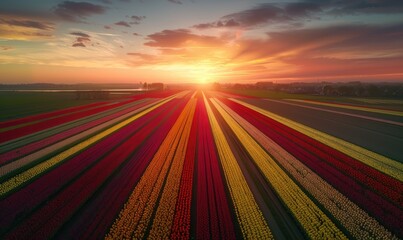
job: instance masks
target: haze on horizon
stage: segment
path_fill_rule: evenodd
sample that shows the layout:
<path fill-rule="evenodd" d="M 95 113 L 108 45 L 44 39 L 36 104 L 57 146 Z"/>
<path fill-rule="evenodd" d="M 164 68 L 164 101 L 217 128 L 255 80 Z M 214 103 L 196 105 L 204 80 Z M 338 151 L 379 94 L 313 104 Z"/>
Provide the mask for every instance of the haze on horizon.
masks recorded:
<path fill-rule="evenodd" d="M 196 83 L 223 82 L 253 83 L 259 81 L 403 81 L 403 0 L 348 0 L 252 1 L 230 0 L 221 1 L 205 0 L 93 0 L 79 1 L 45 0 L 29 4 L 23 0 L 2 0 L 0 4 L 0 83 L 32 83 L 37 82 L 60 83 L 137 83 L 141 81 L 173 83 L 192 82 Z"/>

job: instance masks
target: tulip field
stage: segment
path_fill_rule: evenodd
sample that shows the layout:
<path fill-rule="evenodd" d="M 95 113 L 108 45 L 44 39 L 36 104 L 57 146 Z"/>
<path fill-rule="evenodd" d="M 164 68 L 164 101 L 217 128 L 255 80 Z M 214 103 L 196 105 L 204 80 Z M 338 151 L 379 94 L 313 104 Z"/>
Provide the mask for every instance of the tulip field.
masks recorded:
<path fill-rule="evenodd" d="M 8 120 L 0 122 L 0 239 L 252 239 L 403 239 L 403 163 L 388 156 L 268 110 L 263 104 L 277 104 L 266 99 L 243 96 L 225 92 L 198 89 L 194 90 L 170 90 L 150 92 L 112 101 L 101 101 Z M 335 114 L 391 126 L 403 133 L 403 111 L 300 100 L 289 100 L 286 104 L 315 112 L 323 108 L 326 114 Z"/>

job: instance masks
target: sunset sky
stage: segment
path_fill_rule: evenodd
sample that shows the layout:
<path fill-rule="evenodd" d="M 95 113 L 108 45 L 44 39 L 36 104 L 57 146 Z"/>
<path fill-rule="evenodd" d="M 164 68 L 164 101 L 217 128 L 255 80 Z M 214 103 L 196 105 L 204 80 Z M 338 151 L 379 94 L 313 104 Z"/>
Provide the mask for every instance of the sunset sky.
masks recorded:
<path fill-rule="evenodd" d="M 205 0 L 100 0 L 72 1 L 44 0 L 38 1 L 16 0 L 1 0 L 0 5 L 0 83 L 33 83 L 38 82 L 61 83 L 137 83 L 141 81 L 173 83 L 193 83 L 224 82 L 254 83 L 258 81 L 288 82 L 295 81 L 403 81 L 403 0 L 329 0 L 277 1 Z"/>

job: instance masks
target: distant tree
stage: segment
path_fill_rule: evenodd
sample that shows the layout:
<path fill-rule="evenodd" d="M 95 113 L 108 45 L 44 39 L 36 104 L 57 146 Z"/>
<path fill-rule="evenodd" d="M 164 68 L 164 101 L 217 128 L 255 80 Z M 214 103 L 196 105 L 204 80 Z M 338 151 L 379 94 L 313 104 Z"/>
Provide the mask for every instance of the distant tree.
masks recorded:
<path fill-rule="evenodd" d="M 221 84 L 217 82 L 214 82 L 212 86 L 214 90 L 215 89 L 217 90 L 221 89 Z"/>
<path fill-rule="evenodd" d="M 338 89 L 340 95 L 343 96 L 352 96 L 354 92 L 354 87 L 350 86 L 348 86 L 342 85 L 344 86 L 340 86 Z"/>
<path fill-rule="evenodd" d="M 148 89 L 151 90 L 163 90 L 164 88 L 164 84 L 162 83 L 152 83 L 148 85 Z"/>
<path fill-rule="evenodd" d="M 329 96 L 329 95 L 333 95 L 334 89 L 333 87 L 329 85 L 325 85 L 324 87 L 323 85 L 322 91 L 322 95 Z"/>
<path fill-rule="evenodd" d="M 374 85 L 370 85 L 369 87 L 368 85 L 368 92 L 370 97 L 377 96 L 381 95 L 381 91 L 380 91 L 379 87 L 378 87 Z"/>

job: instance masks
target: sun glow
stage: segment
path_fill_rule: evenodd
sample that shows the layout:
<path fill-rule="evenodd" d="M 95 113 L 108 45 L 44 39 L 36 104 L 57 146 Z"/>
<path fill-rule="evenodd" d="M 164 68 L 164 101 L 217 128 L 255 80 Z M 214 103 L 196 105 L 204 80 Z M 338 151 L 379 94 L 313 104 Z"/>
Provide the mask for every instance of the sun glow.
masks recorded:
<path fill-rule="evenodd" d="M 182 64 L 177 64 L 161 65 L 153 66 L 153 70 L 161 70 L 165 71 L 174 72 L 177 74 L 182 75 L 184 79 L 188 79 L 191 82 L 202 84 L 208 84 L 219 80 L 219 76 L 222 71 L 219 67 L 210 62 L 205 61 L 205 62 Z"/>

